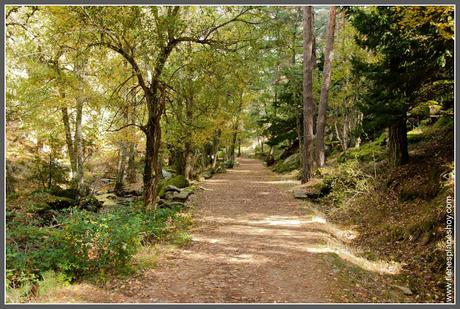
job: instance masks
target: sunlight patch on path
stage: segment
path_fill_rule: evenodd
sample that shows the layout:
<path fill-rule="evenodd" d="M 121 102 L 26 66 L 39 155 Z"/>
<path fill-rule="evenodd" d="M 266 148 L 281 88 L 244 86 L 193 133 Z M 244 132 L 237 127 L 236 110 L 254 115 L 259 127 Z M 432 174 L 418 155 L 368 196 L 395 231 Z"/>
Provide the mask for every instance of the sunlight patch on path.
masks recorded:
<path fill-rule="evenodd" d="M 328 243 L 330 244 L 315 246 L 317 247 L 309 247 L 305 250 L 310 253 L 335 253 L 341 258 L 365 270 L 375 272 L 382 274 L 390 274 L 395 275 L 400 273 L 402 266 L 400 263 L 394 261 L 390 262 L 379 260 L 381 261 L 371 261 L 364 258 L 356 255 L 348 248 L 344 247 L 337 243 Z"/>
<path fill-rule="evenodd" d="M 251 181 L 251 183 L 264 184 L 297 184 L 300 182 L 296 180 L 292 180 L 286 179 L 287 180 L 283 180 L 267 181 Z"/>

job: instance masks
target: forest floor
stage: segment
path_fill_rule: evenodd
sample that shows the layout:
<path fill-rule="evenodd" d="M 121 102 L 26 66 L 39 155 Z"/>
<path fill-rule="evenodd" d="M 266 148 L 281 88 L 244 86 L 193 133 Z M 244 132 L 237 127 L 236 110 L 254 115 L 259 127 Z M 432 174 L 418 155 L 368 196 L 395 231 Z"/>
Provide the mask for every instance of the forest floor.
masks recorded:
<path fill-rule="evenodd" d="M 240 158 L 236 167 L 201 183 L 201 188 L 192 198 L 193 223 L 191 243 L 181 247 L 161 245 L 155 267 L 126 278 L 116 278 L 100 286 L 90 283 L 74 284 L 41 298 L 38 302 L 81 303 L 103 303 L 108 302 L 129 303 L 312 303 L 359 302 L 412 302 L 411 296 L 404 295 L 404 289 L 398 288 L 397 265 L 390 265 L 383 261 L 369 261 L 354 253 L 346 244 L 353 235 L 353 231 L 347 231 L 329 223 L 325 218 L 306 203 L 295 199 L 290 191 L 294 187 L 299 185 L 299 181 L 278 175 L 263 166 L 260 160 Z"/>

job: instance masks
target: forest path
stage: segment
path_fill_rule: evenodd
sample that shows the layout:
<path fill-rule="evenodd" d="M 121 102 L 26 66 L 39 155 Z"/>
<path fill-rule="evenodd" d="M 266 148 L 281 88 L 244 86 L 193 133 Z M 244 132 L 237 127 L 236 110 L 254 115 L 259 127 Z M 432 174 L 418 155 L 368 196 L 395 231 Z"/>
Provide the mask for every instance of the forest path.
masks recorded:
<path fill-rule="evenodd" d="M 155 268 L 126 279 L 114 280 L 102 287 L 86 283 L 70 286 L 53 298 L 41 301 L 53 302 L 118 303 L 267 303 L 306 303 L 359 301 L 365 302 L 385 299 L 382 288 L 383 281 L 372 268 L 387 267 L 356 256 L 349 252 L 341 239 L 347 239 L 347 232 L 327 223 L 305 204 L 295 199 L 288 189 L 300 183 L 295 180 L 278 175 L 263 166 L 261 161 L 240 157 L 238 166 L 201 183 L 202 189 L 197 191 L 190 202 L 194 207 L 194 225 L 191 230 L 192 242 L 184 247 L 162 248 Z M 356 265 L 367 270 L 365 276 L 355 271 Z M 335 267 L 334 256 L 328 253 L 337 253 L 335 259 L 341 261 L 342 267 Z M 365 277 L 369 281 L 371 285 L 362 284 Z"/>
<path fill-rule="evenodd" d="M 330 292 L 334 289 L 333 273 L 318 253 L 309 253 L 308 249 L 320 245 L 328 235 L 314 228 L 313 215 L 308 216 L 297 200 L 281 186 L 299 182 L 292 180 L 284 180 L 263 166 L 259 160 L 240 158 L 239 165 L 223 174 L 218 174 L 202 184 L 203 189 L 194 195 L 191 202 L 195 208 L 192 243 L 186 247 L 172 251 L 161 256 L 157 269 L 144 275 L 141 293 L 133 292 L 123 301 L 132 302 L 200 302 L 248 303 L 299 302 L 305 303 L 318 302 L 334 302 Z"/>

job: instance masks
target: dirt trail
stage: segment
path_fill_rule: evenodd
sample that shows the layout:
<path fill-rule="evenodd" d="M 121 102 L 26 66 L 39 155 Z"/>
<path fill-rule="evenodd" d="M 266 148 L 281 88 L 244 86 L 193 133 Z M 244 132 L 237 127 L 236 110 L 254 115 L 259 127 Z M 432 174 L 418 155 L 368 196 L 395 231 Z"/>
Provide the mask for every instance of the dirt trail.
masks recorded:
<path fill-rule="evenodd" d="M 217 175 L 203 184 L 204 190 L 194 196 L 192 202 L 196 208 L 195 221 L 196 227 L 193 231 L 193 243 L 187 247 L 163 258 L 159 267 L 152 274 L 152 288 L 150 297 L 162 302 L 326 302 L 331 301 L 329 293 L 331 282 L 324 264 L 319 256 L 305 251 L 306 246 L 317 241 L 317 231 L 308 231 L 305 212 L 291 195 L 276 186 L 279 179 L 270 171 L 262 166 L 260 161 L 240 158 L 240 165 L 224 174 Z"/>
<path fill-rule="evenodd" d="M 284 180 L 263 166 L 260 161 L 249 159 L 240 159 L 239 166 L 204 182 L 202 188 L 193 197 L 191 202 L 195 209 L 192 243 L 183 248 L 178 248 L 162 254 L 155 269 L 148 271 L 125 283 L 115 284 L 109 289 L 95 289 L 90 286 L 80 285 L 77 292 L 74 287 L 69 297 L 75 302 L 107 302 L 202 303 L 212 302 L 227 303 L 267 303 L 282 302 L 297 303 L 340 302 L 335 295 L 341 291 L 336 277 L 337 273 L 324 259 L 326 251 L 317 250 L 332 242 L 337 243 L 337 238 L 330 236 L 338 231 L 331 229 L 327 231 L 315 215 L 307 215 L 306 210 L 286 189 L 286 183 L 293 185 L 294 180 Z"/>

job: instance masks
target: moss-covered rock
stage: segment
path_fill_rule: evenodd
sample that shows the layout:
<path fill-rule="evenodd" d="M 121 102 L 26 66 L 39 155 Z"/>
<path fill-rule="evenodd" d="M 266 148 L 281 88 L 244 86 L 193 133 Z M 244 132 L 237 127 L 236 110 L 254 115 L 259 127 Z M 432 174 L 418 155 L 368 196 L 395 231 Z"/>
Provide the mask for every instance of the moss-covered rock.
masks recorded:
<path fill-rule="evenodd" d="M 202 175 L 204 179 L 208 179 L 212 178 L 212 176 L 214 173 L 214 169 L 211 168 L 206 170 L 202 173 Z"/>
<path fill-rule="evenodd" d="M 96 212 L 102 207 L 103 203 L 104 202 L 99 201 L 94 195 L 90 195 L 85 197 L 80 200 L 79 207 L 86 210 Z"/>
<path fill-rule="evenodd" d="M 164 179 L 160 181 L 157 191 L 158 192 L 158 196 L 163 197 L 164 197 L 165 193 L 165 188 L 170 185 L 181 189 L 182 188 L 188 187 L 190 184 L 188 180 L 182 175 L 178 175 L 168 179 Z"/>

